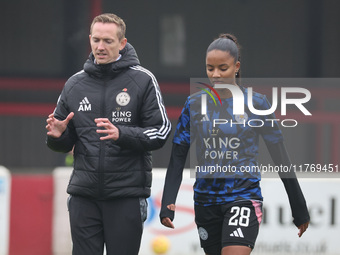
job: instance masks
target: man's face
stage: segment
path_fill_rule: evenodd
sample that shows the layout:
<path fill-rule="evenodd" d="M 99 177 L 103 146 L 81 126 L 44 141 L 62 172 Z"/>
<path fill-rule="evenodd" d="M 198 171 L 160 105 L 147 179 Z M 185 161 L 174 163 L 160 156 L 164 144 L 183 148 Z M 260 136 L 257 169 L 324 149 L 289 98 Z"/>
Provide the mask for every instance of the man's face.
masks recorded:
<path fill-rule="evenodd" d="M 117 34 L 119 28 L 116 24 L 112 23 L 106 23 L 96 22 L 93 26 L 92 30 L 92 34 L 89 36 L 90 40 L 91 48 L 95 58 L 97 64 L 105 64 L 113 62 L 117 59 L 119 55 L 119 51 L 125 47 L 127 41 L 125 37 L 120 41 Z"/>

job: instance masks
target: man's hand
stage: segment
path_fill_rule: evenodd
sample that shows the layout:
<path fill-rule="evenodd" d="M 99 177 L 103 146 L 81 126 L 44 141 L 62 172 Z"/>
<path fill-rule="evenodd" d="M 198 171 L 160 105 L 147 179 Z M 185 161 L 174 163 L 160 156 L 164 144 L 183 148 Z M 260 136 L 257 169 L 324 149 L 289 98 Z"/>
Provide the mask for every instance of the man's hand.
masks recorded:
<path fill-rule="evenodd" d="M 161 221 L 162 225 L 166 226 L 167 227 L 175 229 L 173 228 L 175 228 L 173 223 L 172 222 L 170 218 L 166 217 L 162 218 Z M 168 209 L 174 211 L 175 211 L 176 206 L 173 204 L 171 204 L 167 206 Z"/>
<path fill-rule="evenodd" d="M 53 113 L 49 115 L 46 121 L 47 123 L 46 128 L 48 132 L 47 131 L 47 135 L 52 137 L 55 138 L 59 138 L 66 129 L 69 122 L 74 116 L 74 114 L 72 111 L 66 118 L 65 120 L 61 121 L 54 118 L 54 114 Z"/>
<path fill-rule="evenodd" d="M 102 134 L 107 134 L 106 136 L 102 136 L 101 135 L 100 140 L 105 140 L 112 139 L 116 141 L 119 137 L 119 132 L 118 128 L 111 123 L 107 118 L 99 118 L 95 119 L 97 126 L 97 127 L 101 128 L 105 128 L 103 129 L 97 129 L 97 133 Z"/>
<path fill-rule="evenodd" d="M 309 224 L 309 223 L 310 222 L 307 222 L 303 224 L 298 227 L 299 231 L 298 235 L 300 238 L 307 229 Z"/>

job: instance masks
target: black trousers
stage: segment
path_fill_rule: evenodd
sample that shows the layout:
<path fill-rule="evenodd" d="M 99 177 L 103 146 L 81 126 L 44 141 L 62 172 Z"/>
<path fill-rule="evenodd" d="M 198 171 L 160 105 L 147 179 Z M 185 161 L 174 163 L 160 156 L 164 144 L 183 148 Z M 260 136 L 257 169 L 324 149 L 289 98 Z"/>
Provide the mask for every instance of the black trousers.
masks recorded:
<path fill-rule="evenodd" d="M 137 255 L 139 251 L 143 228 L 143 223 L 146 219 L 147 204 L 145 198 L 122 198 L 104 201 L 88 199 L 83 197 L 75 196 L 70 196 L 68 203 L 72 239 L 73 243 L 73 255 L 103 255 L 105 242 L 107 255 Z"/>

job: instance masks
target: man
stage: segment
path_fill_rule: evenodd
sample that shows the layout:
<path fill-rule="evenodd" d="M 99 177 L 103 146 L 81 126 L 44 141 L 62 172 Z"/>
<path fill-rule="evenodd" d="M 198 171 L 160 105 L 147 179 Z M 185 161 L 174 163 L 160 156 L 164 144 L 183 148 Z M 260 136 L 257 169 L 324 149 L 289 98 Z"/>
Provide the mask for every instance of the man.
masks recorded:
<path fill-rule="evenodd" d="M 68 203 L 74 255 L 90 255 L 103 254 L 103 247 L 105 242 L 107 254 L 131 255 L 138 254 L 147 206 L 145 199 L 150 196 L 151 178 L 151 151 L 162 148 L 172 128 L 168 119 L 159 87 L 153 74 L 139 65 L 139 61 L 135 51 L 125 37 L 125 22 L 115 14 L 103 14 L 94 18 L 89 35 L 92 52 L 84 65 L 84 69 L 71 77 L 66 83 L 58 101 L 56 109 L 47 119 L 47 146 L 55 151 L 70 152 L 74 146 L 74 167 L 67 190 L 70 195 Z"/>

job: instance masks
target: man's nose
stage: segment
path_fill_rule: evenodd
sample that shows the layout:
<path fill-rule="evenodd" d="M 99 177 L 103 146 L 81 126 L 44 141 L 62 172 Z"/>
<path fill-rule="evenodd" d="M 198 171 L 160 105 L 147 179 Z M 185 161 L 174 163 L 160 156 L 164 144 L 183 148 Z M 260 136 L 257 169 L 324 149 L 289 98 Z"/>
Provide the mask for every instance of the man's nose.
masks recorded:
<path fill-rule="evenodd" d="M 98 49 L 100 50 L 104 49 L 104 44 L 101 40 L 98 44 Z"/>

